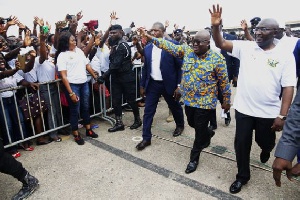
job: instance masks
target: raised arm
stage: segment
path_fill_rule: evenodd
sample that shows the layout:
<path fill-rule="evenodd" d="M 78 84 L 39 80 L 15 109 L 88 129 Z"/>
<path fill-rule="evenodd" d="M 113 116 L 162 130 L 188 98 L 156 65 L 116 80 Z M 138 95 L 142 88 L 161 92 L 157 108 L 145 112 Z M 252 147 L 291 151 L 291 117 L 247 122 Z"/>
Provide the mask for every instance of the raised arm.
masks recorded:
<path fill-rule="evenodd" d="M 43 32 L 41 30 L 40 35 L 40 47 L 39 51 L 40 51 L 39 63 L 42 64 L 46 59 L 47 61 L 47 52 L 46 41 L 47 35 Z"/>
<path fill-rule="evenodd" d="M 220 32 L 219 26 L 221 25 L 222 21 L 221 14 L 222 16 L 222 7 L 218 6 L 220 5 L 218 3 L 217 6 L 213 5 L 212 11 L 210 8 L 209 11 L 211 15 L 212 34 L 214 40 L 217 47 L 228 52 L 232 53 L 233 45 L 233 43 L 229 40 L 225 40 L 222 36 Z"/>
<path fill-rule="evenodd" d="M 249 31 L 248 26 L 246 20 L 242 20 L 241 23 L 241 27 L 244 32 L 245 38 L 250 41 L 254 41 L 254 40 Z"/>
<path fill-rule="evenodd" d="M 149 41 L 150 41 L 159 48 L 164 50 L 168 52 L 173 55 L 173 56 L 182 58 L 184 55 L 185 54 L 183 45 L 179 45 L 175 44 L 174 43 L 164 39 L 160 38 L 153 37 L 152 35 L 148 34 L 144 28 L 141 27 L 137 30 L 139 31 L 141 36 L 145 38 Z"/>
<path fill-rule="evenodd" d="M 115 11 L 112 11 L 110 15 L 111 20 L 110 21 L 109 27 L 108 28 L 105 32 L 100 42 L 99 47 L 102 48 L 105 43 L 105 42 L 107 39 L 109 35 L 109 31 L 111 26 L 112 26 L 113 22 L 114 24 L 115 22 L 118 18 Z"/>

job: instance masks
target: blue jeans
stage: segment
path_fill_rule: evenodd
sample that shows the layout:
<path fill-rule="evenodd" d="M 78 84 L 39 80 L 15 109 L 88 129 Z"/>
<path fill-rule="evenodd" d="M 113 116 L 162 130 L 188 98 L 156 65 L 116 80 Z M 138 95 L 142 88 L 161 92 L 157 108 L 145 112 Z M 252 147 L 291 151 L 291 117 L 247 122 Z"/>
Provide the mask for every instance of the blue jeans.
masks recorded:
<path fill-rule="evenodd" d="M 77 131 L 78 129 L 78 124 L 79 116 L 81 116 L 83 120 L 83 125 L 89 125 L 90 123 L 89 103 L 89 99 L 90 95 L 88 82 L 84 82 L 86 83 L 78 84 L 74 84 L 70 83 L 70 86 L 73 92 L 79 97 L 79 101 L 75 103 L 72 101 L 70 97 L 68 92 L 66 90 L 66 98 L 67 98 L 70 110 L 70 122 L 72 131 Z"/>
<path fill-rule="evenodd" d="M 23 115 L 21 109 L 15 104 L 14 97 L 9 97 L 7 98 L 2 98 L 4 110 L 3 110 L 1 104 L 0 107 L 0 117 L 1 129 L 5 131 L 3 133 L 4 145 L 5 145 L 9 144 L 8 133 L 11 139 L 11 142 L 14 142 L 27 138 L 27 132 L 24 121 Z M 16 107 L 18 108 L 20 122 L 23 133 L 24 138 L 22 138 L 19 124 L 17 112 Z M 4 112 L 5 112 L 5 114 L 7 125 L 7 130 L 5 124 Z"/>

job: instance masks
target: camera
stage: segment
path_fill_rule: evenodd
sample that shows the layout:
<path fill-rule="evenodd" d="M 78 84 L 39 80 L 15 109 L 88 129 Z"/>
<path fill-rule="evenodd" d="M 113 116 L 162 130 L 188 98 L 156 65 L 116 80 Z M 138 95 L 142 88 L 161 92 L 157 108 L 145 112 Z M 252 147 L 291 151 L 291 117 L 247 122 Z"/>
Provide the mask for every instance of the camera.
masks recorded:
<path fill-rule="evenodd" d="M 13 19 L 9 18 L 0 18 L 0 24 L 5 24 Z"/>
<path fill-rule="evenodd" d="M 76 16 L 75 15 L 71 15 L 67 14 L 66 17 L 67 20 L 71 20 L 75 18 Z"/>
<path fill-rule="evenodd" d="M 89 31 L 94 30 L 98 28 L 98 20 L 90 20 L 90 21 L 86 23 L 82 23 L 86 26 L 87 26 L 87 28 Z"/>
<path fill-rule="evenodd" d="M 135 26 L 134 22 L 133 21 L 130 25 L 130 28 L 134 28 Z"/>

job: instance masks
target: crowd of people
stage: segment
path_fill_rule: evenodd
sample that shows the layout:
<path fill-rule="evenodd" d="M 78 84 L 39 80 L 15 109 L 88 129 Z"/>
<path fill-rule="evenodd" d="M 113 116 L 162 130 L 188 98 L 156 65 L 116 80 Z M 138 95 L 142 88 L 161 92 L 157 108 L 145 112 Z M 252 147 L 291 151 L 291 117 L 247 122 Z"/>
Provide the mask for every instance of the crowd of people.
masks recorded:
<path fill-rule="evenodd" d="M 108 132 L 121 131 L 125 129 L 122 119 L 122 100 L 125 99 L 133 113 L 133 123 L 129 129 L 136 129 L 142 126 L 142 140 L 135 148 L 140 151 L 151 145 L 151 128 L 159 99 L 162 95 L 169 108 L 168 122 L 175 120 L 174 137 L 180 136 L 185 129 L 184 112 L 187 118 L 187 124 L 195 130 L 195 137 L 189 160 L 185 172 L 189 174 L 195 171 L 199 163 L 202 150 L 209 146 L 217 128 L 216 107 L 219 100 L 225 116 L 225 126 L 229 125 L 231 121 L 230 109 L 232 101 L 231 87 L 237 88 L 233 103 L 236 126 L 234 145 L 238 170 L 235 180 L 228 189 L 232 193 L 238 193 L 250 179 L 250 156 L 253 134 L 255 134 L 255 141 L 261 149 L 260 159 L 263 164 L 269 160 L 271 151 L 275 148 L 276 132 L 282 131 L 282 136 L 276 148 L 273 166 L 273 176 L 277 186 L 281 185 L 280 179 L 282 170 L 286 170 L 289 179 L 300 174 L 300 125 L 299 106 L 300 96 L 298 89 L 294 99 L 294 87 L 299 86 L 300 64 L 300 39 L 285 33 L 285 27 L 281 27 L 275 19 L 262 19 L 258 17 L 253 18 L 249 27 L 245 19 L 240 22 L 245 34 L 243 38 L 222 31 L 222 7 L 215 5 L 209 10 L 211 17 L 211 27 L 204 27 L 193 36 L 183 29 L 175 25 L 171 35 L 166 32 L 170 22 L 155 22 L 149 30 L 141 27 L 134 29 L 134 23 L 127 34 L 121 25 L 117 24 L 117 16 L 115 12 L 110 13 L 111 21 L 106 31 L 97 31 L 97 23 L 91 20 L 85 29 L 78 30 L 78 22 L 83 16 L 81 12 L 74 15 L 67 15 L 65 19 L 56 23 L 52 34 L 51 28 L 42 18 L 34 17 L 32 30 L 13 17 L 5 23 L 0 25 L 0 85 L 1 95 L 0 118 L 1 131 L 0 152 L 0 171 L 12 175 L 24 184 L 14 199 L 21 199 L 29 195 L 37 188 L 38 180 L 27 172 L 21 164 L 14 159 L 21 156 L 18 148 L 33 152 L 32 141 L 25 138 L 37 135 L 36 145 L 44 145 L 53 141 L 62 142 L 60 134 L 72 134 L 77 145 L 83 145 L 84 141 L 79 132 L 79 118 L 85 128 L 87 137 L 95 138 L 99 136 L 92 130 L 90 114 L 91 107 L 98 108 L 102 106 L 99 101 L 91 101 L 91 88 L 97 92 L 104 87 L 105 97 L 112 95 L 112 106 L 116 121 L 113 127 L 109 128 Z M 33 126 L 24 118 L 23 110 L 17 105 L 24 96 L 24 90 L 5 90 L 20 85 L 25 87 L 25 99 L 28 92 L 37 93 L 42 96 L 47 106 L 47 111 L 34 117 L 31 122 Z M 10 26 L 19 26 L 18 36 L 6 34 Z M 133 70 L 134 64 L 143 65 L 142 72 L 137 78 Z M 70 123 L 70 129 L 56 129 L 66 123 Z M 292 162 L 298 152 L 298 163 L 293 167 Z M 136 91 L 138 91 L 142 102 L 136 102 Z M 145 106 L 143 118 L 140 115 L 140 106 Z M 39 134 L 49 130 L 49 134 Z"/>

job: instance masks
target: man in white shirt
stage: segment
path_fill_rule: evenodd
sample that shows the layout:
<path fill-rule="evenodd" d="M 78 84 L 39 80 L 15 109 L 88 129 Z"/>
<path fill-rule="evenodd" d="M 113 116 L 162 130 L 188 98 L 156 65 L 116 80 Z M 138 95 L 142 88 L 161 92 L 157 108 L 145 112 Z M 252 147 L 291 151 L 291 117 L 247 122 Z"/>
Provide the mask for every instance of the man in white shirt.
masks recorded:
<path fill-rule="evenodd" d="M 262 150 L 260 157 L 261 162 L 264 163 L 268 161 L 271 152 L 275 145 L 275 131 L 281 131 L 291 103 L 293 96 L 294 87 L 296 83 L 296 78 L 295 61 L 292 54 L 283 55 L 283 51 L 274 44 L 274 38 L 279 26 L 275 19 L 265 19 L 259 22 L 255 29 L 255 41 L 247 41 L 225 40 L 219 32 L 219 26 L 222 21 L 221 14 L 223 8 L 214 5 L 212 11 L 210 9 L 213 37 L 217 47 L 231 53 L 235 57 L 240 58 L 239 84 L 234 101 L 234 107 L 236 111 L 236 121 L 235 148 L 238 171 L 236 179 L 230 187 L 230 193 L 238 193 L 241 189 L 250 179 L 250 154 L 252 142 L 253 130 L 255 130 L 255 141 Z M 282 101 L 279 99 L 281 88 L 283 88 L 282 97 Z"/>

